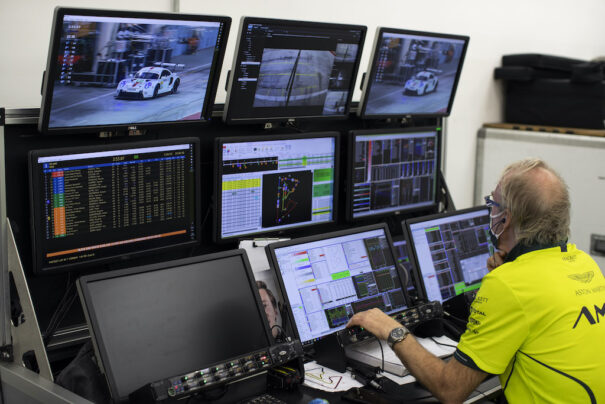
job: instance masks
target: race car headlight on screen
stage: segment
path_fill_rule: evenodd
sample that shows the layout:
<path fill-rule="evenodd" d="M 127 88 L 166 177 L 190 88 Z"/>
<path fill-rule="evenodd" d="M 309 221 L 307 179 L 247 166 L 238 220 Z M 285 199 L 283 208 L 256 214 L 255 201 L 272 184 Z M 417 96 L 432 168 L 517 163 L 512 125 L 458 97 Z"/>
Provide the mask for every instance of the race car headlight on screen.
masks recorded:
<path fill-rule="evenodd" d="M 122 80 L 119 84 L 119 86 L 120 88 L 125 86 L 126 84 L 126 80 Z"/>

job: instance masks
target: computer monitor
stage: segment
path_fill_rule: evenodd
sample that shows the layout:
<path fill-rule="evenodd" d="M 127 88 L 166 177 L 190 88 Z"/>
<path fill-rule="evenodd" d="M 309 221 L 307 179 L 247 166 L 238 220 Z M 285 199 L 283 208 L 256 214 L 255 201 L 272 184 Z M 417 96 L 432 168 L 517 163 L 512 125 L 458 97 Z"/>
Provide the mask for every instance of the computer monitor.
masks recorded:
<path fill-rule="evenodd" d="M 443 302 L 455 296 L 480 287 L 483 276 L 488 273 L 487 262 L 489 255 L 488 241 L 489 219 L 489 212 L 485 206 L 405 220 L 405 226 L 409 235 L 411 245 L 419 275 L 419 279 L 424 288 L 424 294 L 429 301 L 438 301 Z"/>
<path fill-rule="evenodd" d="M 91 132 L 127 130 L 142 130 L 154 125 L 199 122 L 210 118 L 231 21 L 229 17 L 181 14 L 64 8 L 55 8 L 47 66 L 43 82 L 43 94 L 39 127 L 42 133 Z"/>
<path fill-rule="evenodd" d="M 393 236 L 393 246 L 397 263 L 405 269 L 407 277 L 406 291 L 409 297 L 414 298 L 419 298 L 418 293 L 418 288 L 415 286 L 417 281 L 415 280 L 416 272 L 409 248 L 409 244 L 406 236 Z"/>
<path fill-rule="evenodd" d="M 429 209 L 436 206 L 438 181 L 440 169 L 440 132 L 436 127 L 393 130 L 361 130 L 351 131 L 348 173 L 347 211 L 349 220 L 363 219 L 373 216 L 382 216 L 407 211 Z"/>
<path fill-rule="evenodd" d="M 380 308 L 386 313 L 394 313 L 403 310 L 409 306 L 408 298 L 402 286 L 402 277 L 393 253 L 390 235 L 385 224 L 374 225 L 269 244 L 266 248 L 286 300 L 287 307 L 298 336 L 303 344 L 309 344 L 345 328 L 348 321 L 353 314 L 373 308 Z"/>
<path fill-rule="evenodd" d="M 227 96 L 223 118 L 228 123 L 283 122 L 293 119 L 311 118 L 315 119 L 336 118 L 344 119 L 348 115 L 366 32 L 366 26 L 242 17 L 236 53 L 228 84 Z"/>
<path fill-rule="evenodd" d="M 79 278 L 77 285 L 96 353 L 113 399 L 118 402 L 124 402 L 130 393 L 149 383 L 205 368 L 271 345 L 269 328 L 248 259 L 243 249 L 86 276 Z"/>
<path fill-rule="evenodd" d="M 319 225 L 335 222 L 338 190 L 339 136 L 337 132 L 230 138 L 218 138 L 216 142 L 216 206 L 214 219 L 216 240 L 236 239 L 250 236 L 282 233 L 304 226 Z"/>
<path fill-rule="evenodd" d="M 117 259 L 123 260 L 134 254 L 175 247 L 192 246 L 200 241 L 200 203 L 199 140 L 194 138 L 175 139 L 74 148 L 38 150 L 29 153 L 30 191 L 34 272 L 45 273 L 76 269 Z"/>
<path fill-rule="evenodd" d="M 410 116 L 446 116 L 450 114 L 465 55 L 469 40 L 468 36 L 412 31 L 378 27 L 373 52 L 363 88 L 358 114 L 365 118 L 380 118 Z"/>

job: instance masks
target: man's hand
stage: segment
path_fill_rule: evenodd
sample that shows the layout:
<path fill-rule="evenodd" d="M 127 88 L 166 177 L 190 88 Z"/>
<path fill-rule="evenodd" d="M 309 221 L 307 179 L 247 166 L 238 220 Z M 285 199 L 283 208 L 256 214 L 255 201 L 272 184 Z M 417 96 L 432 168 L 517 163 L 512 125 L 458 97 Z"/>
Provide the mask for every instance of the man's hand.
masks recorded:
<path fill-rule="evenodd" d="M 355 314 L 349 321 L 346 327 L 359 326 L 370 332 L 379 339 L 386 340 L 389 334 L 393 329 L 401 326 L 400 324 L 377 308 L 374 308 L 369 310 Z"/>
<path fill-rule="evenodd" d="M 495 252 L 493 256 L 489 257 L 487 261 L 487 267 L 490 272 L 496 268 L 504 263 L 504 260 L 506 256 L 506 253 L 502 251 L 499 250 Z"/>

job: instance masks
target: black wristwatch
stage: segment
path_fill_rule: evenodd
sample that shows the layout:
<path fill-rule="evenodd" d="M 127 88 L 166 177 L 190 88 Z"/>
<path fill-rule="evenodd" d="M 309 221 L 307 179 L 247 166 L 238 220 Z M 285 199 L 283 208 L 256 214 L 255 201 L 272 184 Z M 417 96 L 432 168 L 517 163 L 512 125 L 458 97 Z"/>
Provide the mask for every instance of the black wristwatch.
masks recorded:
<path fill-rule="evenodd" d="M 394 328 L 389 334 L 387 341 L 388 345 L 392 348 L 397 343 L 402 341 L 407 337 L 410 332 L 406 327 L 402 326 L 400 327 Z"/>

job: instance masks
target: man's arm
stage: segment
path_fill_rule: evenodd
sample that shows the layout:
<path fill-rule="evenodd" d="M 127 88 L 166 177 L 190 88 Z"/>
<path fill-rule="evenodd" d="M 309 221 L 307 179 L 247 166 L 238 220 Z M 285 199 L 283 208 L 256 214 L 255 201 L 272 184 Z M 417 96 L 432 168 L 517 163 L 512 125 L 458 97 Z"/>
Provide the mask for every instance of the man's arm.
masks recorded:
<path fill-rule="evenodd" d="M 487 377 L 486 373 L 468 367 L 453 359 L 446 363 L 423 348 L 411 334 L 405 340 L 394 345 L 394 350 L 396 354 L 413 376 L 431 391 L 434 396 L 444 403 L 460 403 Z M 347 326 L 361 326 L 382 340 L 386 340 L 391 330 L 401 325 L 378 309 L 372 309 L 357 314 L 352 317 Z"/>

